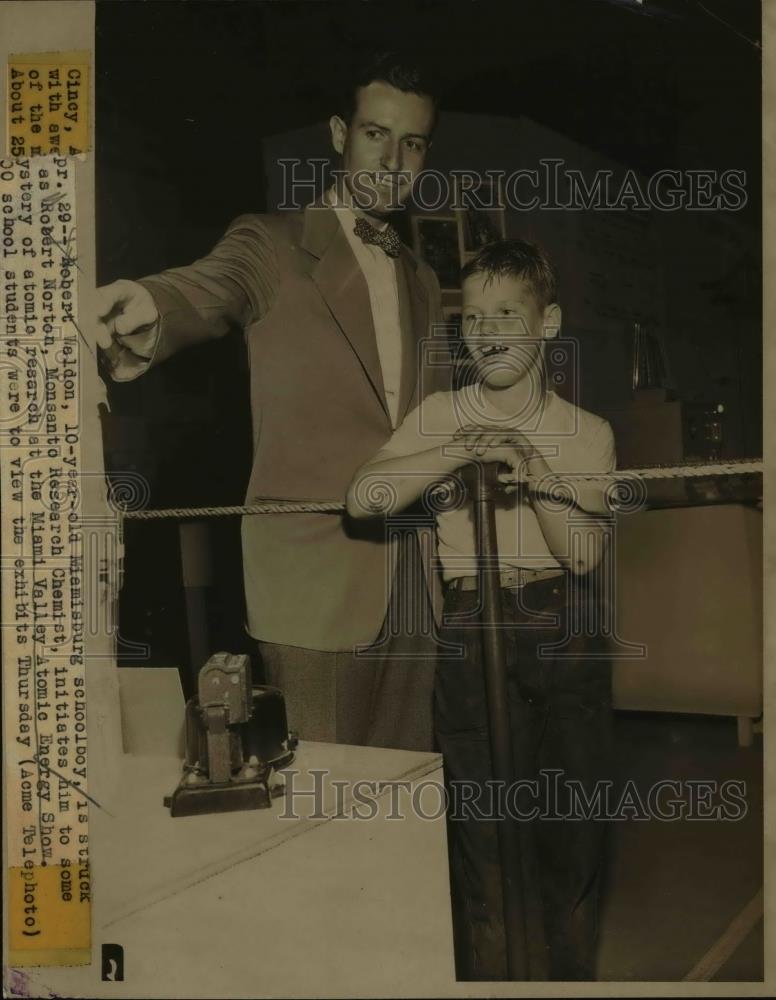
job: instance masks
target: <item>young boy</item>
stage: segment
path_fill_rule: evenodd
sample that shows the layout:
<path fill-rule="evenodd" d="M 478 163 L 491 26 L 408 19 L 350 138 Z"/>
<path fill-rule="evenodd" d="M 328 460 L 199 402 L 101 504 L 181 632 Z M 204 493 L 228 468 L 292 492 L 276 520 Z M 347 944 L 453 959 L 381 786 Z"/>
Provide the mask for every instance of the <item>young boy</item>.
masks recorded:
<path fill-rule="evenodd" d="M 604 643 L 594 626 L 596 604 L 588 594 L 587 577 L 603 557 L 609 520 L 603 483 L 570 476 L 561 498 L 541 480 L 552 473 L 591 474 L 612 472 L 615 462 L 613 435 L 607 422 L 563 400 L 547 387 L 544 341 L 557 335 L 561 322 L 553 265 L 538 246 L 519 240 L 504 240 L 486 246 L 462 269 L 463 335 L 476 381 L 455 391 L 431 395 L 401 424 L 385 447 L 355 475 L 347 496 L 351 517 L 383 516 L 398 512 L 469 467 L 498 462 L 503 489 L 496 499 L 496 520 L 513 745 L 520 779 L 536 781 L 534 798 L 506 810 L 519 821 L 529 959 L 532 970 L 555 980 L 593 979 L 604 825 L 595 819 L 562 819 L 572 803 L 565 782 L 577 783 L 588 796 L 607 775 L 611 717 L 610 670 Z M 439 657 L 435 685 L 435 733 L 444 757 L 449 793 L 451 879 L 458 974 L 461 979 L 496 980 L 507 977 L 496 822 L 488 782 L 492 777 L 478 612 L 476 532 L 472 503 L 466 501 L 437 513 L 437 538 L 446 596 L 441 640 L 464 647 L 464 657 Z M 373 489 L 378 479 L 387 483 L 384 491 Z M 369 502 L 380 493 L 382 506 Z"/>

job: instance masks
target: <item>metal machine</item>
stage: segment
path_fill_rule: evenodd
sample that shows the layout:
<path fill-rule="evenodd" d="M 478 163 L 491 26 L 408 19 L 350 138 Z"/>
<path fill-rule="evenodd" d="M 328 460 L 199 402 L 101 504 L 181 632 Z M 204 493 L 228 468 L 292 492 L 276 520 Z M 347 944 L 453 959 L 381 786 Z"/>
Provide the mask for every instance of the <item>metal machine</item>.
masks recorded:
<path fill-rule="evenodd" d="M 274 797 L 283 793 L 284 783 L 277 771 L 294 761 L 297 738 L 288 731 L 284 698 L 278 689 L 265 686 L 251 686 L 249 656 L 223 653 L 212 655 L 199 672 L 197 696 L 186 703 L 184 773 L 177 789 L 163 800 L 173 817 L 269 807 Z"/>

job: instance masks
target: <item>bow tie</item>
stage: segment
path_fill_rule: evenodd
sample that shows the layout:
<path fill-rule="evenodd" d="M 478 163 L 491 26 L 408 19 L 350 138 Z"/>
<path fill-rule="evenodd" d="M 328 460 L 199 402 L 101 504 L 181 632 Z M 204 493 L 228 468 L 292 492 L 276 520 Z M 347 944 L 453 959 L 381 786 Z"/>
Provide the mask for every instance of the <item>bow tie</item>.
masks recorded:
<path fill-rule="evenodd" d="M 373 244 L 380 247 L 389 257 L 398 257 L 401 251 L 401 241 L 395 229 L 389 224 L 382 230 L 378 230 L 362 217 L 357 217 L 354 231 L 365 244 Z"/>

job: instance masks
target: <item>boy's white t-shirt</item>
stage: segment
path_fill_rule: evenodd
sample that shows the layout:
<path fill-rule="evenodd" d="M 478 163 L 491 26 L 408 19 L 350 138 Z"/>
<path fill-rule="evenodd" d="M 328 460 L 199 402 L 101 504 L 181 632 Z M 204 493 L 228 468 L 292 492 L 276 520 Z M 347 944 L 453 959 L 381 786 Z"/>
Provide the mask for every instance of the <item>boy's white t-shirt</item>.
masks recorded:
<path fill-rule="evenodd" d="M 543 406 L 524 419 L 511 419 L 487 401 L 478 385 L 452 391 L 432 394 L 408 415 L 381 451 L 385 457 L 403 456 L 425 451 L 441 444 L 452 443 L 453 434 L 462 427 L 471 424 L 505 430 L 517 428 L 540 450 L 553 473 L 607 473 L 615 470 L 614 436 L 607 421 L 564 400 L 551 391 L 545 394 Z M 494 503 L 500 567 L 559 568 L 560 564 L 548 547 L 533 508 L 521 489 L 507 495 L 500 490 Z M 476 538 L 473 505 L 467 501 L 437 514 L 438 549 L 445 581 L 477 573 Z"/>

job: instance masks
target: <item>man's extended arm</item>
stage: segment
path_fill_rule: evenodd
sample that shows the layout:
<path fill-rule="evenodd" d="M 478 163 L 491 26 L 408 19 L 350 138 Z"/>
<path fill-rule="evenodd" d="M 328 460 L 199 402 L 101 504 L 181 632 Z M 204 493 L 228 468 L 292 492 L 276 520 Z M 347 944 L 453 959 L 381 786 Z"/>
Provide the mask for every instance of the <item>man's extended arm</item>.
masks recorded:
<path fill-rule="evenodd" d="M 277 266 L 275 246 L 267 227 L 259 216 L 243 216 L 235 220 L 210 254 L 188 266 L 169 270 L 137 281 L 117 281 L 98 290 L 98 344 L 106 353 L 114 381 L 129 381 L 183 348 L 223 336 L 233 326 L 245 326 L 264 315 L 271 305 L 277 288 Z"/>

